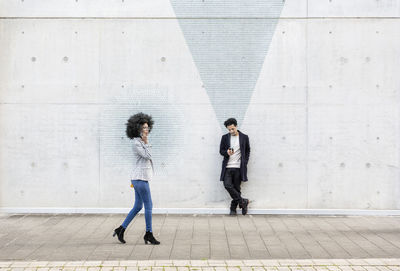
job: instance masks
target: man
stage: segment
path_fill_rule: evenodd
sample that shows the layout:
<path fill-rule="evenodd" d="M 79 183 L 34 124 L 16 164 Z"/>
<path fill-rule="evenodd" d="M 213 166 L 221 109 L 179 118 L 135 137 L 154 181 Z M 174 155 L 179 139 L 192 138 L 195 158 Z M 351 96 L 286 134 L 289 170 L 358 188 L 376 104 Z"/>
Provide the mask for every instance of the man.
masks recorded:
<path fill-rule="evenodd" d="M 238 205 L 242 210 L 242 214 L 247 215 L 249 200 L 241 197 L 241 181 L 245 182 L 248 181 L 247 176 L 247 166 L 250 154 L 250 150 L 249 137 L 241 132 L 237 129 L 237 122 L 235 118 L 230 118 L 223 123 L 228 130 L 230 132 L 222 136 L 220 146 L 220 153 L 224 158 L 222 164 L 222 169 L 220 179 L 224 184 L 224 186 L 232 198 L 230 209 L 230 215 L 236 215 L 236 209 Z"/>

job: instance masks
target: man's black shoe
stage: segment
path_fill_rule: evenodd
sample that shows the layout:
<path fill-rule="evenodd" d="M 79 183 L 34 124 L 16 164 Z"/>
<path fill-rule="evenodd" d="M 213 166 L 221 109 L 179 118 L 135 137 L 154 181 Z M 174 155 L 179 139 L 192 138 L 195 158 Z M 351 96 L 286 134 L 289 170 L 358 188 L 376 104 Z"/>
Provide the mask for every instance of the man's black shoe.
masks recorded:
<path fill-rule="evenodd" d="M 236 210 L 232 210 L 231 208 L 230 213 L 230 215 L 233 216 L 237 215 L 237 214 Z"/>
<path fill-rule="evenodd" d="M 243 199 L 242 206 L 242 215 L 246 215 L 247 214 L 249 201 L 248 199 Z"/>

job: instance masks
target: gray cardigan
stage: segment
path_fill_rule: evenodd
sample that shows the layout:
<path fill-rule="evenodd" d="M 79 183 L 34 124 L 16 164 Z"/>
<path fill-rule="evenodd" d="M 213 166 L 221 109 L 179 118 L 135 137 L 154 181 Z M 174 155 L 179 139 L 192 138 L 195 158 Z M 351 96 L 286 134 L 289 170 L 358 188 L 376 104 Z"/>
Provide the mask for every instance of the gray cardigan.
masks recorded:
<path fill-rule="evenodd" d="M 146 144 L 140 139 L 142 138 L 137 137 L 138 138 L 133 138 L 133 149 L 135 157 L 136 163 L 136 164 L 131 177 L 131 180 L 137 180 L 150 181 L 152 178 L 154 172 L 152 158 L 150 150 L 152 145 Z"/>

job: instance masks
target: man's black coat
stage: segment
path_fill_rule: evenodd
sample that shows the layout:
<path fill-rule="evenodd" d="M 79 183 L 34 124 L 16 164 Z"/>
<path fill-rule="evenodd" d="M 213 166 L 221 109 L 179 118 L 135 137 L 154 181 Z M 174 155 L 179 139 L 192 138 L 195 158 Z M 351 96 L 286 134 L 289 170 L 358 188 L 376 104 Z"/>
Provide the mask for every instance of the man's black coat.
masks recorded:
<path fill-rule="evenodd" d="M 249 137 L 239 131 L 238 130 L 239 136 L 239 142 L 241 153 L 241 165 L 240 169 L 241 179 L 244 182 L 248 181 L 247 174 L 247 166 L 250 155 L 250 148 Z M 230 140 L 231 136 L 230 133 L 229 133 L 222 136 L 220 146 L 220 153 L 224 158 L 222 164 L 222 168 L 221 172 L 220 181 L 223 181 L 224 179 L 227 164 L 229 160 L 229 156 L 227 152 L 229 147 L 230 147 Z"/>

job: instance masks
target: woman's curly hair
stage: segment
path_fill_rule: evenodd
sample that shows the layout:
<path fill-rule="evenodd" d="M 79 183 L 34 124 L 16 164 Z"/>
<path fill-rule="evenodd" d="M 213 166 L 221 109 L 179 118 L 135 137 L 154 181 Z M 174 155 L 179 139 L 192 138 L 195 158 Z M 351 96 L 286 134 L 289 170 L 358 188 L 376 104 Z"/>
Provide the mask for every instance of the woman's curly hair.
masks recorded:
<path fill-rule="evenodd" d="M 136 137 L 140 137 L 141 129 L 142 131 L 142 126 L 146 123 L 148 124 L 149 128 L 149 132 L 150 132 L 153 126 L 154 122 L 151 116 L 140 112 L 130 117 L 127 123 L 126 124 L 127 128 L 126 129 L 126 134 L 128 138 L 132 139 Z"/>

